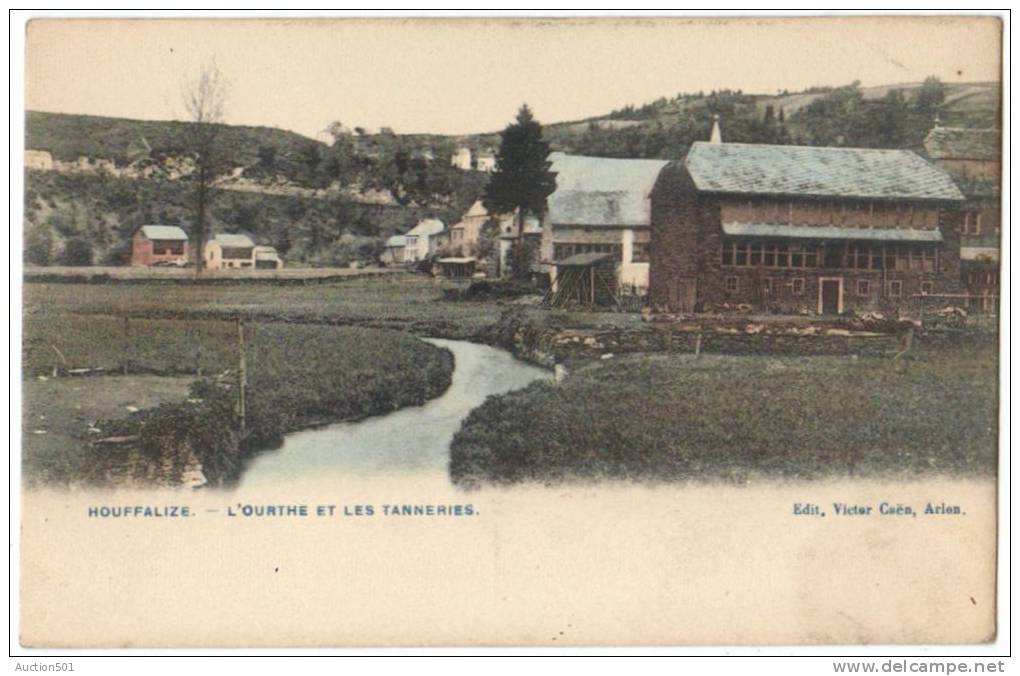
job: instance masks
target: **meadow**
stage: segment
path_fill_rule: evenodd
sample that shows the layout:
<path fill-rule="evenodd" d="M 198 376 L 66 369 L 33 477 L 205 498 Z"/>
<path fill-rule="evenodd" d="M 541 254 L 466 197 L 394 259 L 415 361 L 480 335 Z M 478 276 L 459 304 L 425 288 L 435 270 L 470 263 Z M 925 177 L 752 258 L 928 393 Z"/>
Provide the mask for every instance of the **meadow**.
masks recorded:
<path fill-rule="evenodd" d="M 367 328 L 277 323 L 244 325 L 246 374 L 244 426 L 239 416 L 240 354 L 237 323 L 228 321 L 131 319 L 125 334 L 123 317 L 66 315 L 27 316 L 24 323 L 23 370 L 28 377 L 51 377 L 54 366 L 61 377 L 73 368 L 92 368 L 122 375 L 80 378 L 79 408 L 99 381 L 117 380 L 117 387 L 129 392 L 135 379 L 186 374 L 195 377 L 187 398 L 141 409 L 111 420 L 90 421 L 104 438 L 128 438 L 136 442 L 123 447 L 96 448 L 93 459 L 75 463 L 53 456 L 52 449 L 41 449 L 44 441 L 26 433 L 24 445 L 26 480 L 42 476 L 59 483 L 118 481 L 115 465 L 132 473 L 177 475 L 196 459 L 209 481 L 228 481 L 238 476 L 245 456 L 277 444 L 285 433 L 311 425 L 384 413 L 404 406 L 418 405 L 446 391 L 454 368 L 451 354 L 405 333 Z M 68 412 L 51 410 L 49 401 L 36 397 L 24 413 L 25 425 Z M 66 450 L 70 456 L 82 456 L 81 447 L 94 440 L 82 423 L 77 446 Z M 49 462 L 32 456 L 37 451 L 50 453 Z"/>
<path fill-rule="evenodd" d="M 760 479 L 806 479 L 872 477 L 912 479 L 930 475 L 956 476 L 995 475 L 997 456 L 997 361 L 992 347 L 973 349 L 923 348 L 902 364 L 878 357 L 784 357 L 656 354 L 627 356 L 588 364 L 560 383 L 536 383 L 523 390 L 491 398 L 468 417 L 452 443 L 451 476 L 460 485 L 614 479 L 640 481 L 718 481 L 741 484 Z"/>

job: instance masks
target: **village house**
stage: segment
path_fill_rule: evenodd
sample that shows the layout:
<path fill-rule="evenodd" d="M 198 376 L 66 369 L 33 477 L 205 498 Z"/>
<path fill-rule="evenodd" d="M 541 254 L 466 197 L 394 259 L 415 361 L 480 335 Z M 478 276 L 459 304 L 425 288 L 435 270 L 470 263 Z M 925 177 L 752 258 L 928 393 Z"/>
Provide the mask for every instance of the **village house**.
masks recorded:
<path fill-rule="evenodd" d="M 486 210 L 480 199 L 471 205 L 458 222 L 449 227 L 449 242 L 451 251 L 464 254 L 471 254 L 476 252 L 479 242 L 482 238 L 484 228 L 487 222 L 495 218 L 497 226 L 497 234 L 501 234 L 504 228 L 513 224 L 513 214 L 505 214 L 494 217 Z"/>
<path fill-rule="evenodd" d="M 894 310 L 911 306 L 923 294 L 959 293 L 961 193 L 948 174 L 911 151 L 723 143 L 716 133 L 716 142 L 695 142 L 683 161 L 672 163 L 660 174 L 651 199 L 650 302 L 653 309 L 693 312 L 745 305 L 760 311 L 835 314 L 847 311 Z"/>
<path fill-rule="evenodd" d="M 495 170 L 496 166 L 496 157 L 494 153 L 490 151 L 486 151 L 477 154 L 475 162 L 475 170 L 483 172 L 491 172 Z"/>
<path fill-rule="evenodd" d="M 383 252 L 380 256 L 380 262 L 385 265 L 398 265 L 403 263 L 407 244 L 405 235 L 394 235 L 387 239 L 385 243 Z"/>
<path fill-rule="evenodd" d="M 547 198 L 548 208 L 543 220 L 540 257 L 543 271 L 549 274 L 551 283 L 555 283 L 559 263 L 580 254 L 607 254 L 615 264 L 614 291 L 642 294 L 649 284 L 649 243 L 651 239 L 651 195 L 657 179 L 668 161 L 636 159 L 614 159 L 569 155 L 555 151 L 549 155 L 550 171 L 555 174 L 556 190 Z"/>
<path fill-rule="evenodd" d="M 210 270 L 254 268 L 254 257 L 255 243 L 250 237 L 244 234 L 235 234 L 221 233 L 215 235 L 206 242 L 204 250 L 205 267 Z"/>
<path fill-rule="evenodd" d="M 54 164 L 52 156 L 49 152 L 40 150 L 25 150 L 25 168 L 31 170 L 39 170 L 46 171 L 53 170 Z"/>
<path fill-rule="evenodd" d="M 423 260 L 435 253 L 448 242 L 448 234 L 442 221 L 437 219 L 423 219 L 405 234 L 405 245 L 404 262 L 411 263 Z"/>
<path fill-rule="evenodd" d="M 143 225 L 134 232 L 132 237 L 131 256 L 131 266 L 171 265 L 176 266 L 184 266 L 188 264 L 190 253 L 189 249 L 188 236 L 183 229 L 177 226 L 165 225 Z"/>
<path fill-rule="evenodd" d="M 1000 191 L 1001 175 L 1001 135 L 997 129 L 972 129 L 941 127 L 937 123 L 924 140 L 924 152 L 935 164 L 950 174 L 965 196 L 960 227 L 961 251 L 961 278 L 965 291 L 974 296 L 998 296 L 1001 225 Z M 990 310 L 997 304 L 991 298 L 970 300 L 969 307 Z"/>
<path fill-rule="evenodd" d="M 467 171 L 472 169 L 472 153 L 470 149 L 466 147 L 460 147 L 455 151 L 450 160 L 451 165 L 456 168 L 462 170 Z"/>

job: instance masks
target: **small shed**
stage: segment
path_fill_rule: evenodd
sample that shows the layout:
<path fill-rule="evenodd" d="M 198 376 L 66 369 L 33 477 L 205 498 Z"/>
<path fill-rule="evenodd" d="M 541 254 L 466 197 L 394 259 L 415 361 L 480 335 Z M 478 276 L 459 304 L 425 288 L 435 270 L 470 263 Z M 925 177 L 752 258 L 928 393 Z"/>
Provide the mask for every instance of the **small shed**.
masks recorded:
<path fill-rule="evenodd" d="M 272 246 L 260 245 L 254 247 L 253 251 L 254 267 L 257 269 L 281 269 L 283 266 L 283 262 L 279 255 L 278 251 Z"/>
<path fill-rule="evenodd" d="M 547 301 L 556 308 L 572 304 L 599 306 L 617 305 L 616 256 L 610 253 L 580 253 L 556 262 L 556 281 L 547 294 Z"/>
<path fill-rule="evenodd" d="M 473 257 L 447 257 L 436 260 L 438 266 L 440 275 L 449 278 L 468 278 L 473 277 L 476 269 L 477 260 Z"/>

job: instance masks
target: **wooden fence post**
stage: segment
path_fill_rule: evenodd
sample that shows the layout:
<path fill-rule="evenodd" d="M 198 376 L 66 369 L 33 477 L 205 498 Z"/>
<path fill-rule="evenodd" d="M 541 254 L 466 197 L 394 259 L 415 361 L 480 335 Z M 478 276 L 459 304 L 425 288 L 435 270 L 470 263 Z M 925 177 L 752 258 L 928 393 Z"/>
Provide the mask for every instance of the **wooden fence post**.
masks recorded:
<path fill-rule="evenodd" d="M 695 349 L 695 359 L 699 358 L 702 346 L 702 333 L 703 332 L 699 331 L 696 336 Z"/>
<path fill-rule="evenodd" d="M 238 390 L 238 412 L 242 433 L 246 428 L 246 380 L 247 376 L 244 335 L 244 320 L 239 317 L 237 321 L 238 335 L 239 361 Z"/>
<path fill-rule="evenodd" d="M 130 353 L 130 323 L 129 325 L 130 318 L 125 315 L 123 325 L 124 343 L 124 347 L 122 355 L 122 374 L 127 376 L 128 370 L 128 356 Z"/>

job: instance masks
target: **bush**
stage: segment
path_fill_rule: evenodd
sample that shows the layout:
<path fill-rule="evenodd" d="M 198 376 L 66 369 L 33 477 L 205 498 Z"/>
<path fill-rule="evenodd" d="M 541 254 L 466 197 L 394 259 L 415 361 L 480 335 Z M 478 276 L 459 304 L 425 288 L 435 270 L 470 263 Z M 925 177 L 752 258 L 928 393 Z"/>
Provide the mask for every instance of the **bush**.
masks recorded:
<path fill-rule="evenodd" d="M 91 266 L 93 263 L 93 248 L 91 242 L 81 237 L 74 237 L 66 241 L 64 250 L 61 256 L 61 263 L 70 266 Z"/>
<path fill-rule="evenodd" d="M 24 258 L 28 263 L 44 266 L 52 264 L 53 236 L 51 229 L 45 224 L 30 225 L 25 229 Z"/>

